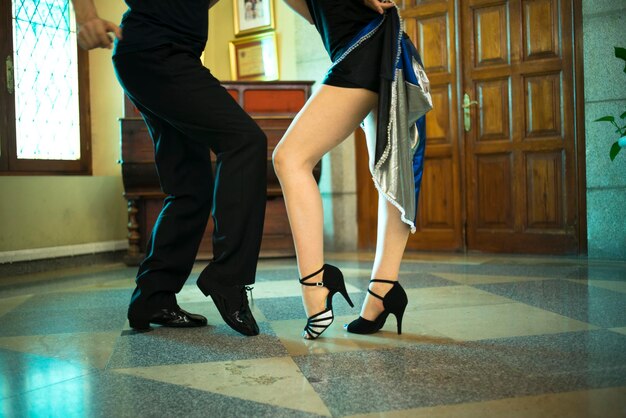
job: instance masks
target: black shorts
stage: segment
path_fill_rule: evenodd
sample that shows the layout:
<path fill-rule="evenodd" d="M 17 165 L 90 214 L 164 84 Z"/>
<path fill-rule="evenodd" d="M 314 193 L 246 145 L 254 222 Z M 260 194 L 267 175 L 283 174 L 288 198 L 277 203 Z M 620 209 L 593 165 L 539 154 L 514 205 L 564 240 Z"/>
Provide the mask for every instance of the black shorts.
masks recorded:
<path fill-rule="evenodd" d="M 380 84 L 380 75 L 381 61 L 383 46 L 383 31 L 379 29 L 377 32 L 347 55 L 344 59 L 328 71 L 322 83 L 328 85 L 347 88 L 363 88 L 378 93 Z"/>

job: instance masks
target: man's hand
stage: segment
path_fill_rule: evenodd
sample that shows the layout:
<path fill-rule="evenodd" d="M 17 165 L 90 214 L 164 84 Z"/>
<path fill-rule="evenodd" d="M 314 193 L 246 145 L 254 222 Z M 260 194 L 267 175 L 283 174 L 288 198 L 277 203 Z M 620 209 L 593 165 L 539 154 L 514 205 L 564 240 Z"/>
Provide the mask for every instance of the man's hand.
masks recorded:
<path fill-rule="evenodd" d="M 364 4 L 368 7 L 381 14 L 383 14 L 385 10 L 396 6 L 395 5 L 394 3 L 388 0 L 364 0 Z"/>
<path fill-rule="evenodd" d="M 78 23 L 78 43 L 81 48 L 88 50 L 100 47 L 101 48 L 111 49 L 113 40 L 109 33 L 113 33 L 117 39 L 122 39 L 122 31 L 118 26 L 111 22 L 101 19 L 98 17 L 94 17 Z"/>

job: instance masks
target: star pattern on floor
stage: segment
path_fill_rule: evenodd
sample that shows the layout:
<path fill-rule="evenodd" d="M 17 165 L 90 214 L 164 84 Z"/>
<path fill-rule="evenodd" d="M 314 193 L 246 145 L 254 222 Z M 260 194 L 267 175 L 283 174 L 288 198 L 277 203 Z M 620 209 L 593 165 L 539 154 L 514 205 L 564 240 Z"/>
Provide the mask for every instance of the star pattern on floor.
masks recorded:
<path fill-rule="evenodd" d="M 626 416 L 626 263 L 581 262 L 577 259 L 520 258 L 422 255 L 406 258 L 399 278 L 409 297 L 402 335 L 395 334 L 395 318 L 390 317 L 382 331 L 374 335 L 351 335 L 342 326 L 358 315 L 358 308 L 351 309 L 342 301 L 334 303 L 336 319 L 324 336 L 316 341 L 303 340 L 300 335 L 305 322 L 294 259 L 260 261 L 251 307 L 261 329 L 261 335 L 247 339 L 225 326 L 214 306 L 193 284 L 204 265 L 198 264 L 177 300 L 184 309 L 207 316 L 209 327 L 182 330 L 159 327 L 143 334 L 130 329 L 125 314 L 135 269 L 120 266 L 61 279 L 63 272 L 51 273 L 48 279 L 20 286 L 0 284 L 0 389 L 2 417 L 40 414 L 88 416 L 314 416 L 413 417 L 520 416 Z M 327 261 L 342 268 L 352 298 L 358 307 L 364 299 L 372 261 L 360 254 L 335 254 Z"/>

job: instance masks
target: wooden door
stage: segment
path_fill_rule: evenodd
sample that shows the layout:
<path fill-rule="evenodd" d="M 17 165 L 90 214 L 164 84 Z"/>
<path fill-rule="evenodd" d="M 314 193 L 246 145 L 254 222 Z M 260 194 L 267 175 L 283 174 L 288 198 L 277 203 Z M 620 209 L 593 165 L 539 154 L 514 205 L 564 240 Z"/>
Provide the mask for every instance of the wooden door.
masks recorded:
<path fill-rule="evenodd" d="M 405 30 L 420 51 L 430 82 L 434 110 L 426 115 L 427 140 L 426 153 L 426 167 L 418 206 L 417 233 L 410 236 L 407 249 L 452 251 L 462 249 L 464 245 L 461 190 L 458 113 L 458 94 L 457 81 L 458 77 L 456 49 L 456 20 L 454 0 L 405 0 L 402 14 L 405 24 Z M 367 165 L 367 150 L 359 132 L 356 139 L 359 246 L 365 248 L 375 246 L 376 232 L 377 194 L 372 184 Z"/>
<path fill-rule="evenodd" d="M 468 126 L 464 128 L 465 171 L 467 202 L 467 246 L 469 250 L 535 253 L 577 253 L 579 249 L 577 223 L 579 216 L 577 202 L 577 176 L 575 152 L 572 19 L 573 13 L 572 0 L 462 0 L 461 5 L 461 21 L 463 93 L 468 95 L 466 102 L 475 100 L 478 104 L 469 106 Z"/>
<path fill-rule="evenodd" d="M 417 233 L 410 237 L 407 248 L 423 250 L 475 250 L 479 251 L 560 254 L 583 252 L 585 248 L 584 195 L 584 158 L 583 134 L 574 130 L 578 119 L 582 119 L 582 101 L 574 102 L 575 90 L 582 91 L 581 74 L 574 83 L 573 15 L 582 8 L 579 0 L 404 0 L 402 13 L 406 30 L 422 55 L 431 83 L 434 108 L 427 116 L 427 139 L 426 162 L 418 212 Z M 367 171 L 367 155 L 362 141 L 357 141 L 357 176 L 359 243 L 361 248 L 374 247 L 376 234 L 376 194 Z M 469 102 L 478 102 L 468 107 L 469 131 L 465 131 L 464 97 L 467 92 Z"/>

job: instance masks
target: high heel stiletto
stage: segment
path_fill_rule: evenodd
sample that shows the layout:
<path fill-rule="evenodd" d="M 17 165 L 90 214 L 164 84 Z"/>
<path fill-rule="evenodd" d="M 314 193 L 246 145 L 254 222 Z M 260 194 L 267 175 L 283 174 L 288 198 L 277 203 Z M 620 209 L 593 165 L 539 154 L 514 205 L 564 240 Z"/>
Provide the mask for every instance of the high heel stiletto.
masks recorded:
<path fill-rule="evenodd" d="M 355 307 L 350 298 L 346 289 L 344 279 L 340 270 L 336 267 L 325 263 L 321 269 L 299 280 L 302 285 L 307 286 L 325 287 L 329 289 L 329 293 L 326 300 L 326 309 L 309 317 L 303 332 L 303 337 L 307 339 L 316 339 L 332 324 L 334 317 L 332 310 L 332 301 L 334 294 L 339 292 L 345 299 L 350 306 Z M 317 275 L 323 271 L 322 281 L 310 283 L 305 283 L 305 281 Z"/>
<path fill-rule="evenodd" d="M 384 310 L 374 321 L 367 320 L 361 316 L 346 326 L 346 330 L 351 333 L 362 334 L 371 334 L 380 330 L 384 325 L 389 314 L 395 314 L 397 322 L 397 332 L 400 336 L 402 329 L 402 318 L 406 307 L 408 303 L 408 299 L 405 291 L 397 281 L 372 279 L 370 282 L 388 283 L 394 285 L 383 298 L 373 292 L 368 288 L 368 293 L 379 299 L 383 302 Z"/>

